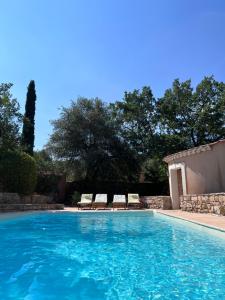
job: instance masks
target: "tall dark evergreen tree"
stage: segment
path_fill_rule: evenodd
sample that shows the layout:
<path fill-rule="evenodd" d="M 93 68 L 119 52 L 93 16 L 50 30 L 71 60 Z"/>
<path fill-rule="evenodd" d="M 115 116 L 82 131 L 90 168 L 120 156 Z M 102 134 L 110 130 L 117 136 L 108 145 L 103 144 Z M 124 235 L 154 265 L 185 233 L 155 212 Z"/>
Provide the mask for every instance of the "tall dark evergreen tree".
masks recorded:
<path fill-rule="evenodd" d="M 35 111 L 36 97 L 35 84 L 34 80 L 31 80 L 28 86 L 25 108 L 25 112 L 23 124 L 22 140 L 22 144 L 24 148 L 24 151 L 31 155 L 33 155 L 34 141 L 35 118 Z"/>

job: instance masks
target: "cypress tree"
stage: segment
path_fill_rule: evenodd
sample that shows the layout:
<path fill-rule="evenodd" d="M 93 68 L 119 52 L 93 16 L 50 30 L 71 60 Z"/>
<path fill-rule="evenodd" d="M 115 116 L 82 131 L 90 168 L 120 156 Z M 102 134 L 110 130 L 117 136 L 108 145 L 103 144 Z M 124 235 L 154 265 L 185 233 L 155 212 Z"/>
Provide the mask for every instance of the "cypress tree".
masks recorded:
<path fill-rule="evenodd" d="M 35 84 L 34 80 L 31 80 L 28 86 L 25 108 L 25 113 L 23 123 L 22 140 L 22 144 L 24 148 L 24 151 L 31 155 L 33 155 L 34 142 L 34 138 L 35 118 L 34 120 L 35 114 L 35 109 L 36 97 Z"/>

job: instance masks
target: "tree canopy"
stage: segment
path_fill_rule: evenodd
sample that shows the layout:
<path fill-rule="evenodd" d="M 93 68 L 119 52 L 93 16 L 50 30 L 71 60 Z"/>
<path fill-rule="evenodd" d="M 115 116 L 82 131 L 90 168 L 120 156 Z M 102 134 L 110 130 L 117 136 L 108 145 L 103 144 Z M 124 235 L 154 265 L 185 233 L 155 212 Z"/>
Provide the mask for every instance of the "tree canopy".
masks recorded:
<path fill-rule="evenodd" d="M 113 121 L 109 108 L 98 98 L 92 99 L 80 98 L 76 101 L 72 101 L 69 108 L 62 108 L 61 114 L 59 119 L 52 122 L 54 131 L 52 135 L 48 146 L 58 159 L 66 160 L 70 168 L 74 169 L 75 178 L 90 180 L 112 180 L 116 178 L 118 180 L 132 180 L 132 178 L 137 172 L 137 166 L 134 154 L 125 142 L 117 135 L 118 129 L 117 123 Z"/>
<path fill-rule="evenodd" d="M 9 149 L 14 149 L 14 148 L 19 146 L 20 140 L 20 135 L 19 131 L 22 119 L 22 116 L 19 111 L 20 107 L 18 102 L 17 101 L 12 95 L 10 91 L 12 84 L 10 83 L 4 83 L 0 84 L 0 148 Z"/>
<path fill-rule="evenodd" d="M 161 133 L 178 139 L 185 149 L 186 148 L 196 146 L 207 143 L 212 142 L 225 137 L 225 84 L 217 81 L 212 77 L 205 77 L 197 86 L 195 90 L 192 88 L 190 80 L 181 83 L 177 78 L 173 83 L 173 86 L 165 92 L 164 96 L 157 102 L 158 117 L 161 131 Z"/>
<path fill-rule="evenodd" d="M 153 153 L 155 144 L 155 139 L 157 135 L 156 131 L 155 108 L 155 99 L 150 88 L 151 87 L 143 87 L 141 91 L 139 90 L 135 90 L 132 92 L 125 92 L 124 97 L 122 101 L 118 101 L 111 105 L 112 112 L 113 116 L 117 121 L 120 125 L 120 131 L 119 133 L 122 137 L 139 156 L 145 157 Z"/>
<path fill-rule="evenodd" d="M 53 121 L 53 133 L 50 139 L 49 147 L 56 158 L 66 162 L 75 169 L 77 178 L 93 180 L 97 178 L 111 180 L 115 178 L 121 180 L 137 180 L 144 175 L 145 181 L 154 182 L 161 182 L 167 180 L 166 168 L 162 160 L 164 156 L 181 150 L 218 140 L 225 137 L 225 83 L 216 81 L 213 76 L 204 78 L 194 89 L 190 80 L 182 82 L 178 79 L 174 80 L 171 88 L 167 89 L 162 97 L 158 99 L 154 97 L 150 87 L 144 87 L 140 90 L 125 92 L 123 99 L 107 105 L 97 98 L 93 99 L 80 98 L 72 102 L 70 107 L 62 109 L 60 119 Z"/>
<path fill-rule="evenodd" d="M 52 121 L 53 131 L 46 149 L 34 153 L 39 173 L 66 173 L 71 178 L 83 180 L 132 181 L 144 180 L 153 183 L 166 181 L 167 176 L 166 168 L 161 159 L 167 155 L 188 148 L 216 141 L 225 137 L 225 83 L 216 81 L 214 76 L 206 77 L 194 88 L 190 80 L 182 81 L 176 79 L 160 99 L 155 99 L 150 87 L 146 86 L 139 90 L 128 91 L 124 93 L 123 99 L 110 104 L 106 104 L 98 98 L 79 98 L 71 103 L 69 107 L 62 107 L 60 117 L 56 120 Z M 21 149 L 25 149 L 28 153 L 33 154 L 34 141 L 34 124 L 36 93 L 34 81 L 30 81 L 28 88 L 22 135 L 20 131 L 22 122 L 19 104 L 10 92 L 12 85 L 11 83 L 0 84 L 0 150 Z"/>

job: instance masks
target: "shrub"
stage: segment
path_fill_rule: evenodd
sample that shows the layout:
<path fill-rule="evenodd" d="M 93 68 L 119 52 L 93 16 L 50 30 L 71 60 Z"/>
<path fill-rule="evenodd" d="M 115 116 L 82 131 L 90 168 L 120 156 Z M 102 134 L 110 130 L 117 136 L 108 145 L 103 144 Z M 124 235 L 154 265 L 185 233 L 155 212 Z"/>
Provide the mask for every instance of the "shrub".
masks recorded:
<path fill-rule="evenodd" d="M 156 157 L 148 159 L 143 163 L 142 168 L 144 175 L 144 177 L 146 182 L 158 183 L 160 182 L 164 183 L 168 182 L 167 170 L 167 166 L 166 165 L 160 158 Z"/>
<path fill-rule="evenodd" d="M 81 194 L 79 192 L 75 191 L 72 196 L 72 201 L 71 201 L 73 206 L 77 206 L 77 204 L 81 199 Z"/>
<path fill-rule="evenodd" d="M 3 188 L 3 191 L 8 192 L 15 192 L 21 194 L 29 194 L 33 192 L 35 188 L 36 184 L 37 177 L 36 170 L 36 164 L 34 159 L 29 155 L 23 152 L 19 151 L 2 151 L 0 154 L 0 178 L 1 184 Z"/>
<path fill-rule="evenodd" d="M 53 174 L 47 174 L 39 173 L 37 177 L 37 183 L 35 191 L 40 194 L 49 195 L 54 194 L 58 192 L 58 184 L 61 177 L 61 176 Z"/>

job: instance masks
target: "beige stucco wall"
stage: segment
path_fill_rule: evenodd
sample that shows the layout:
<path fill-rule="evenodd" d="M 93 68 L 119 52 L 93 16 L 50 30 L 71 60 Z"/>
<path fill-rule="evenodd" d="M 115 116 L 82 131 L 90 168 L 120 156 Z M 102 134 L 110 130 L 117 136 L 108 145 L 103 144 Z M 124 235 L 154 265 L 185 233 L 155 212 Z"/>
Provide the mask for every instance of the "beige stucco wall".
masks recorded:
<path fill-rule="evenodd" d="M 203 152 L 185 157 L 182 157 L 173 161 L 169 163 L 169 166 L 179 163 L 183 163 L 185 168 L 186 182 L 186 194 L 199 194 L 214 193 L 225 192 L 225 142 L 221 142 L 213 145 L 210 145 L 211 149 L 210 151 Z"/>

